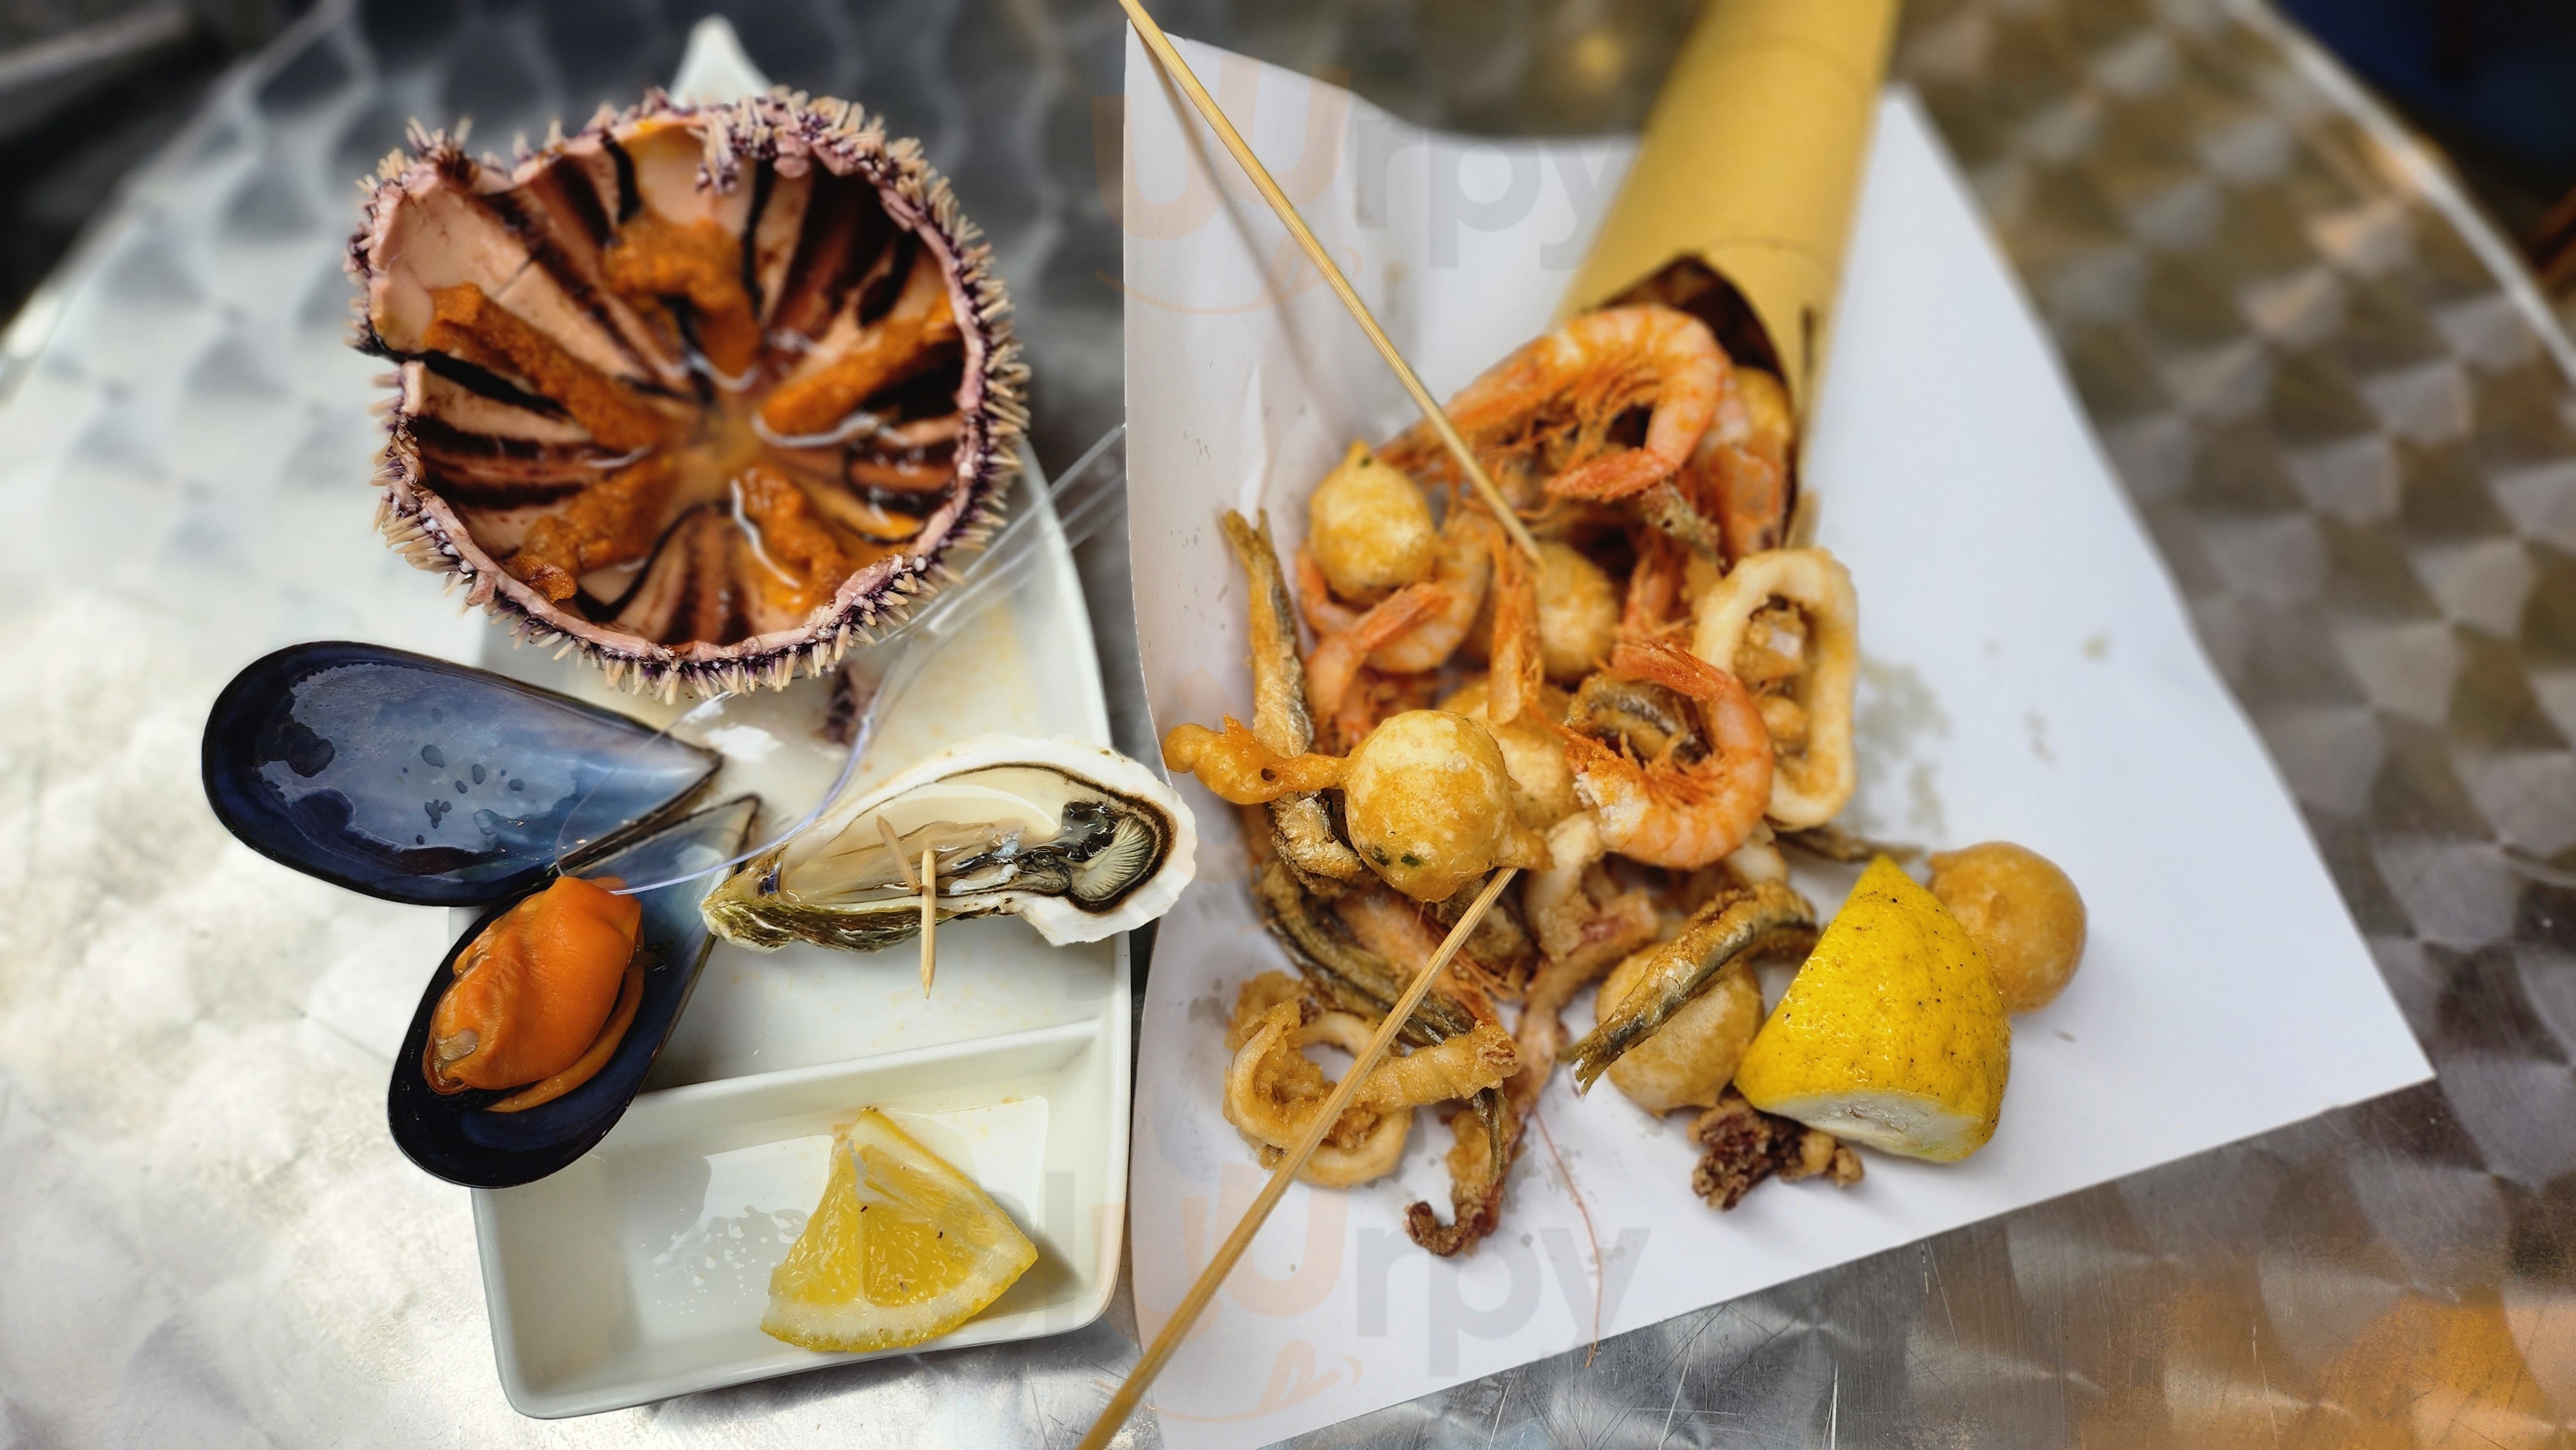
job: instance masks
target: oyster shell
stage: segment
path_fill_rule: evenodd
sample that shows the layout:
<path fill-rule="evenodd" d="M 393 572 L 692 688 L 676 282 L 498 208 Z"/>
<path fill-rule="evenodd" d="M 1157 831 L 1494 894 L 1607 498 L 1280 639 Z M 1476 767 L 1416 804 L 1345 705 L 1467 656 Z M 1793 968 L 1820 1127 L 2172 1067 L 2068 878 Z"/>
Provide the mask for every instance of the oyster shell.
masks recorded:
<path fill-rule="evenodd" d="M 473 1089 L 442 1094 L 423 1071 L 436 1008 L 453 983 L 455 959 L 504 913 L 551 881 L 551 874 L 484 912 L 457 940 L 433 973 L 395 1062 L 388 1093 L 388 1115 L 394 1139 L 413 1163 L 441 1179 L 473 1187 L 499 1188 L 535 1181 L 573 1162 L 604 1137 L 636 1095 L 679 1018 L 713 942 L 698 911 L 705 880 L 688 880 L 635 896 L 642 909 L 636 957 L 644 966 L 639 1002 L 616 1046 L 596 1073 L 559 1096 L 519 1111 L 494 1111 L 512 1092 Z M 650 881 L 712 864 L 740 850 L 758 809 L 758 797 L 743 796 L 700 811 L 598 859 L 578 874 Z"/>
<path fill-rule="evenodd" d="M 470 906 L 524 893 L 564 863 L 574 867 L 669 813 L 715 774 L 718 757 L 618 714 L 484 671 L 394 649 L 347 642 L 317 642 L 282 649 L 245 667 L 219 694 L 202 738 L 200 773 L 213 812 L 236 838 L 281 864 L 371 896 L 412 904 Z"/>
<path fill-rule="evenodd" d="M 1196 836 L 1188 806 L 1147 768 L 1119 754 L 1075 740 L 992 735 L 945 749 L 826 813 L 810 831 L 739 866 L 703 903 L 708 925 L 728 940 L 768 951 L 798 940 L 868 952 L 909 940 L 921 929 L 914 867 L 925 849 L 936 850 L 938 919 L 1016 913 L 1057 944 L 1094 941 L 1154 920 L 1170 908 L 1193 875 Z"/>
<path fill-rule="evenodd" d="M 523 635 L 581 652 L 627 688 L 664 695 L 786 684 L 800 664 L 817 675 L 937 586 L 942 560 L 991 529 L 1014 468 L 1024 374 L 986 248 L 914 141 L 894 140 L 854 105 L 779 92 L 724 105 L 682 106 L 656 93 L 508 165 L 470 158 L 450 136 L 421 133 L 380 166 L 349 264 L 365 288 L 356 345 L 399 363 L 382 468 L 381 530 L 419 567 L 448 574 Z"/>

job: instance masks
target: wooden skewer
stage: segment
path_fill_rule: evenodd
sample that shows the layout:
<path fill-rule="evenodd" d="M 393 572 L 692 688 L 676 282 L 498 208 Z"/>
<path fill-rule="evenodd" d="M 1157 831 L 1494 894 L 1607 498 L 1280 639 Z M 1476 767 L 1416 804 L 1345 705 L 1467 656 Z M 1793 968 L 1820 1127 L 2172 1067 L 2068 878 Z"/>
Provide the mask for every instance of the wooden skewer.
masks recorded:
<path fill-rule="evenodd" d="M 1079 1450 L 1104 1450 L 1143 1396 L 1294 1180 L 1387 1050 L 1393 1038 L 1518 871 L 1516 867 L 1499 870 L 1458 920 L 1429 962 L 1390 1011 L 1266 1183 L 1082 1441 Z"/>
<path fill-rule="evenodd" d="M 935 969 L 936 888 L 934 847 L 924 847 L 920 868 L 921 904 L 921 984 L 924 997 L 930 996 Z"/>
<path fill-rule="evenodd" d="M 1482 467 L 1439 403 L 1432 397 L 1263 164 L 1246 143 L 1139 0 L 1119 0 L 1149 50 L 1213 130 L 1368 337 L 1450 451 L 1474 488 L 1518 547 L 1535 563 L 1539 558 L 1538 544 Z"/>

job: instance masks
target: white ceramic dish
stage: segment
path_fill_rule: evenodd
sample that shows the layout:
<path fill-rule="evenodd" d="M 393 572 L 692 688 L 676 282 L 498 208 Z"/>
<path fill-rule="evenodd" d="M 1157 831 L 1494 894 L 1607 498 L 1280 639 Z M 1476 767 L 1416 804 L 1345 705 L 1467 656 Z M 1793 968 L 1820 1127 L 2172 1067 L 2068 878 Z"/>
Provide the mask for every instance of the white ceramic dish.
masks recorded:
<path fill-rule="evenodd" d="M 923 999 L 911 950 L 859 955 L 803 945 L 765 954 L 718 942 L 644 1092 L 602 1144 L 572 1166 L 534 1185 L 474 1194 L 478 1241 L 499 1375 L 512 1406 L 534 1417 L 575 1416 L 865 1357 L 804 1352 L 758 1332 L 769 1277 L 822 1192 L 831 1127 L 864 1106 L 881 1106 L 994 1195 L 1040 1248 L 1040 1261 L 989 1310 L 953 1334 L 902 1353 L 1068 1332 L 1104 1310 L 1117 1278 L 1128 1148 L 1131 1002 L 1126 940 L 1056 948 L 1007 917 L 942 927 L 936 991 Z M 950 742 L 996 731 L 1110 742 L 1105 700 L 1071 549 L 1049 513 L 1042 552 L 1009 598 L 946 648 L 884 722 L 853 786 L 857 789 Z M 755 789 L 769 805 L 757 830 L 775 831 L 828 786 L 838 753 L 812 733 L 828 694 L 811 681 L 790 692 L 732 700 L 711 740 L 727 757 L 707 799 Z M 661 723 L 682 712 L 606 690 L 596 672 L 499 643 L 486 652 L 486 666 Z M 1015 508 L 1031 507 L 1037 491 L 1024 483 Z"/>

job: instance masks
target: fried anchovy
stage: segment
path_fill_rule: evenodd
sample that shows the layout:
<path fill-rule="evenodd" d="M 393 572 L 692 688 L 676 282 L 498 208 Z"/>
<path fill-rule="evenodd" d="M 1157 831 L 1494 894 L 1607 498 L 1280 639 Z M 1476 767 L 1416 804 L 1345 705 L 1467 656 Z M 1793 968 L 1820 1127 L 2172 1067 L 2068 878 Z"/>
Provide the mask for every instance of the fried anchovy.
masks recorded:
<path fill-rule="evenodd" d="M 1291 758 L 1312 749 L 1314 730 L 1307 697 L 1305 674 L 1297 643 L 1295 606 L 1263 512 L 1257 525 L 1230 509 L 1221 517 L 1227 541 L 1249 580 L 1248 619 L 1250 662 L 1254 684 L 1253 734 L 1274 754 Z"/>
<path fill-rule="evenodd" d="M 1587 1089 L 1618 1057 L 1645 1040 L 1709 984 L 1727 962 L 1743 954 L 1812 948 L 1817 926 L 1814 908 L 1793 888 L 1766 881 L 1742 892 L 1722 894 L 1703 906 L 1675 939 L 1656 949 L 1645 978 L 1609 1017 L 1565 1052 L 1563 1060 L 1574 1068 L 1579 1088 Z"/>
<path fill-rule="evenodd" d="M 1923 848 L 1908 844 L 1879 842 L 1848 831 L 1837 825 L 1827 823 L 1813 827 L 1779 832 L 1776 838 L 1781 845 L 1792 847 L 1827 860 L 1844 863 L 1865 863 L 1879 854 L 1903 862 L 1923 855 Z"/>
<path fill-rule="evenodd" d="M 1255 880 L 1255 894 L 1266 923 L 1303 971 L 1340 1006 L 1366 1016 L 1383 1017 L 1404 993 L 1407 982 L 1386 959 L 1354 943 L 1334 920 L 1311 909 L 1311 901 L 1284 862 L 1272 860 Z M 1399 1032 L 1402 1041 L 1424 1047 L 1472 1030 L 1475 1020 L 1461 1005 L 1435 990 L 1425 996 Z"/>

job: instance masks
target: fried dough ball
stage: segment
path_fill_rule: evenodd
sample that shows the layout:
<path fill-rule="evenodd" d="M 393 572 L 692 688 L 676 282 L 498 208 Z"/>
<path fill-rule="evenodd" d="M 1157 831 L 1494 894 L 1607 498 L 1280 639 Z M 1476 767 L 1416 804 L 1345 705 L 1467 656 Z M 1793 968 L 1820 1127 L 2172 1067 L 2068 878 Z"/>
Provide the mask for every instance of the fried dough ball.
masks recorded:
<path fill-rule="evenodd" d="M 1365 443 L 1354 441 L 1342 461 L 1310 495 L 1307 545 L 1335 594 L 1354 603 L 1374 603 L 1398 587 L 1422 578 L 1434 566 L 1439 550 L 1439 536 L 1423 491 L 1403 472 L 1380 461 Z"/>
<path fill-rule="evenodd" d="M 2031 1012 L 2051 1002 L 2073 976 L 2086 942 L 2086 911 L 2076 887 L 2060 868 L 2035 852 L 2009 842 L 1989 842 L 1931 856 L 1931 889 L 1989 960 L 2009 1011 Z"/>
<path fill-rule="evenodd" d="M 1515 817 L 1511 779 L 1501 751 L 1485 727 L 1460 715 L 1436 710 L 1412 710 L 1387 718 L 1352 752 L 1344 779 L 1345 813 L 1351 844 L 1375 873 L 1402 893 L 1422 901 L 1442 901 L 1499 865 L 1536 865 L 1544 861 L 1544 843 Z"/>
<path fill-rule="evenodd" d="M 1764 1017 L 1760 986 L 1749 965 L 1740 959 L 1728 962 L 1707 989 L 1680 1008 L 1657 1032 L 1623 1054 L 1607 1071 L 1609 1082 L 1640 1107 L 1658 1115 L 1682 1107 L 1713 1107 L 1720 1101 Z M 1658 949 L 1652 945 L 1625 958 L 1598 989 L 1597 1013 L 1606 1019 L 1648 975 Z"/>
<path fill-rule="evenodd" d="M 1441 710 L 1466 716 L 1487 728 L 1501 752 L 1511 781 L 1514 809 L 1522 823 L 1541 832 L 1581 808 L 1562 738 L 1546 724 L 1525 715 L 1498 728 L 1487 717 L 1488 684 L 1477 678 L 1438 703 Z M 1569 697 L 1552 686 L 1541 687 L 1539 709 L 1546 720 L 1561 722 L 1568 717 Z"/>
<path fill-rule="evenodd" d="M 1544 669 L 1548 678 L 1561 684 L 1576 684 L 1603 664 L 1616 641 L 1622 605 L 1618 588 L 1605 571 L 1571 546 L 1554 540 L 1540 544 L 1540 573 L 1535 585 Z"/>

